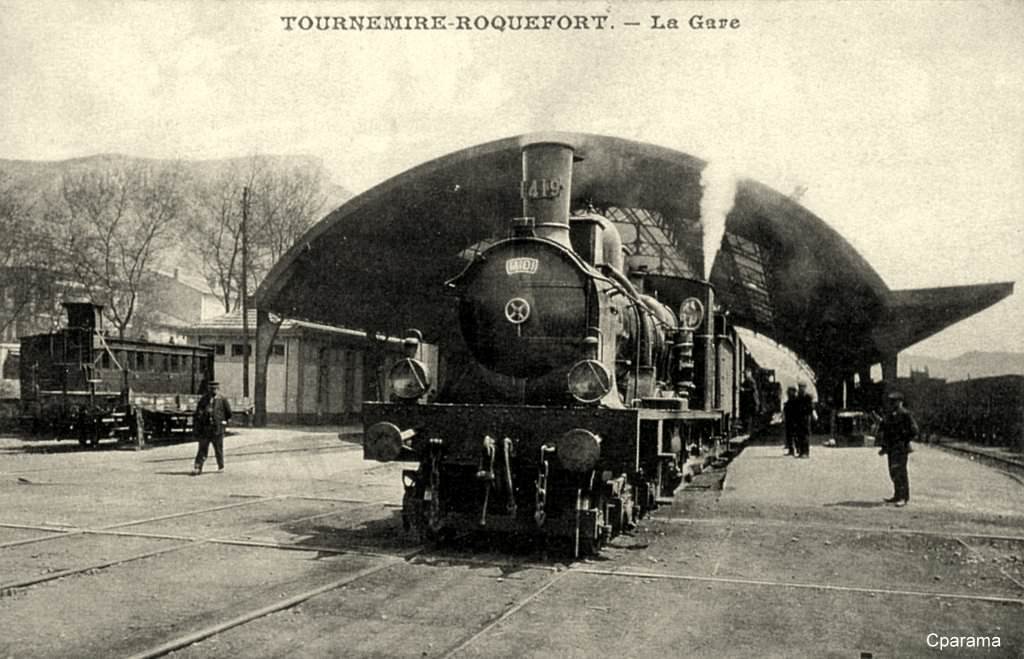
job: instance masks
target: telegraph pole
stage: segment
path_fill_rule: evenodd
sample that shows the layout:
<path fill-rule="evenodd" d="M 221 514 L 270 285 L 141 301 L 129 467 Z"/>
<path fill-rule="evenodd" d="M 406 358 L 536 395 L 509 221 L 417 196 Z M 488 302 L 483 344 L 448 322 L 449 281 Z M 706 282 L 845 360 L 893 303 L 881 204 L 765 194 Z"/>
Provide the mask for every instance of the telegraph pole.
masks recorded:
<path fill-rule="evenodd" d="M 243 190 L 241 236 L 241 301 L 243 336 L 243 383 L 242 394 L 245 399 L 249 397 L 249 333 L 248 320 L 247 281 L 248 243 L 248 221 L 250 190 L 246 185 Z"/>

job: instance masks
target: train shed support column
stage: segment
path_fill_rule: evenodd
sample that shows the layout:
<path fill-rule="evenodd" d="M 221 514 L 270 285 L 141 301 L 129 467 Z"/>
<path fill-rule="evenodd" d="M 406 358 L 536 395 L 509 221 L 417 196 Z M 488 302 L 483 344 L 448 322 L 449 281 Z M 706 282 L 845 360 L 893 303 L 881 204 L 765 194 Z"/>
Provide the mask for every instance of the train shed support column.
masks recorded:
<path fill-rule="evenodd" d="M 267 423 L 267 390 L 269 358 L 272 352 L 272 345 L 281 323 L 271 322 L 268 311 L 258 309 L 255 353 L 256 363 L 255 367 L 254 416 L 253 422 L 256 427 L 265 427 Z"/>
<path fill-rule="evenodd" d="M 898 354 L 893 354 L 884 356 L 881 363 L 882 371 L 882 379 L 887 389 L 894 388 L 897 382 L 898 370 Z"/>

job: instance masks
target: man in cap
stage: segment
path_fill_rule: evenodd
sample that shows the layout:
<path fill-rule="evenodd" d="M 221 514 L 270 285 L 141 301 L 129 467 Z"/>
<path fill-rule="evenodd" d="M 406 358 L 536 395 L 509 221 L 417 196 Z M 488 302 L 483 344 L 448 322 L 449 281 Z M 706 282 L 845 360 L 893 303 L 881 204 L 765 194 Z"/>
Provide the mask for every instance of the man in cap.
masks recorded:
<path fill-rule="evenodd" d="M 219 383 L 211 380 L 207 385 L 206 391 L 198 403 L 194 423 L 194 430 L 198 438 L 198 449 L 192 475 L 197 476 L 202 473 L 203 465 L 208 455 L 209 447 L 212 441 L 219 472 L 223 472 L 224 466 L 223 441 L 226 425 L 232 414 L 230 404 L 219 392 Z"/>
<path fill-rule="evenodd" d="M 884 500 L 898 507 L 904 507 L 909 500 L 908 456 L 912 449 L 909 443 L 918 436 L 918 427 L 912 415 L 904 406 L 903 394 L 894 391 L 887 395 L 889 409 L 880 426 L 880 447 L 879 455 L 887 455 L 889 473 L 894 486 L 894 496 Z"/>

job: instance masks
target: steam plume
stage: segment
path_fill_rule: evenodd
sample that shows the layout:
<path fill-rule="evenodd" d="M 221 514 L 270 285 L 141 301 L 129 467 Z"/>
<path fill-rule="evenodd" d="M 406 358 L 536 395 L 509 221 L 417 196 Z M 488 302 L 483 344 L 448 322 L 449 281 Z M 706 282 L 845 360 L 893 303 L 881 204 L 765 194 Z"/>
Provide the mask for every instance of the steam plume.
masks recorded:
<path fill-rule="evenodd" d="M 711 271 L 725 232 L 727 216 L 734 204 L 737 185 L 737 179 L 732 168 L 727 166 L 721 161 L 710 161 L 701 174 L 701 186 L 703 190 L 700 206 L 702 234 L 703 272 L 705 280 L 710 279 Z"/>

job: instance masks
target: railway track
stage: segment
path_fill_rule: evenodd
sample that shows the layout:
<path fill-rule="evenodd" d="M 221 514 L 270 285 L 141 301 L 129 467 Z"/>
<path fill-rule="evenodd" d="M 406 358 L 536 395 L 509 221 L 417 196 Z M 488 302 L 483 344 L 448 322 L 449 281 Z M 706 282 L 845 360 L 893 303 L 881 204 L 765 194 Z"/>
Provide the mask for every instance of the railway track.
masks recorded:
<path fill-rule="evenodd" d="M 453 579 L 460 569 L 468 568 L 467 576 L 524 572 L 530 576 L 519 580 L 514 596 L 483 613 L 463 611 L 452 636 L 430 649 L 427 655 L 445 657 L 486 654 L 542 611 L 549 611 L 572 592 L 617 592 L 621 583 L 626 591 L 652 597 L 679 587 L 701 598 L 711 588 L 755 598 L 800 598 L 806 602 L 836 597 L 854 598 L 871 608 L 877 597 L 913 608 L 940 601 L 944 606 L 1007 609 L 1019 617 L 1024 608 L 1024 584 L 1017 569 L 988 565 L 985 573 L 991 579 L 972 590 L 963 578 L 952 583 L 903 581 L 889 588 L 884 582 L 854 578 L 851 571 L 834 580 L 821 571 L 806 578 L 777 571 L 759 575 L 726 556 L 723 570 L 718 556 L 684 565 L 670 561 L 650 564 L 624 543 L 616 551 L 621 564 L 592 561 L 561 563 L 501 550 L 495 554 L 395 543 L 374 531 L 332 535 L 330 530 L 354 529 L 369 521 L 366 510 L 400 508 L 395 501 L 360 495 L 358 490 L 319 493 L 316 485 L 294 493 L 260 492 L 256 482 L 227 480 L 237 491 L 217 493 L 225 498 L 215 505 L 95 525 L 70 526 L 0 519 L 0 528 L 12 529 L 14 538 L 0 544 L 0 552 L 76 538 L 105 538 L 105 543 L 88 546 L 120 548 L 126 555 L 102 558 L 95 550 L 87 564 L 17 579 L 0 579 L 0 597 L 13 596 L 6 606 L 18 606 L 17 596 L 31 587 L 84 575 L 117 583 L 119 575 L 149 573 L 148 566 L 119 573 L 118 566 L 152 560 L 165 571 L 192 560 L 188 549 L 216 547 L 234 563 L 235 547 L 240 565 L 256 555 L 273 563 L 278 552 L 307 552 L 314 558 L 351 555 L 340 563 L 353 572 L 297 582 L 289 591 L 269 591 L 243 606 L 225 611 L 200 628 L 188 624 L 153 633 L 162 626 L 147 627 L 146 642 L 131 646 L 122 653 L 137 657 L 157 657 L 175 653 L 202 641 L 213 643 L 187 650 L 188 655 L 216 654 L 240 639 L 257 638 L 259 629 L 306 618 L 272 618 L 283 610 L 306 611 L 305 603 L 334 603 L 414 574 L 429 584 Z M 911 546 L 949 552 L 948 543 L 956 543 L 966 553 L 977 552 L 995 542 L 1024 547 L 1024 534 L 984 529 L 903 528 L 831 519 L 780 520 L 738 512 L 738 516 L 684 517 L 656 514 L 645 527 L 653 535 L 661 530 L 685 544 L 688 527 L 707 529 L 702 542 L 720 548 L 743 539 L 742 530 L 757 526 L 767 538 L 777 531 L 789 539 L 788 529 L 803 531 L 808 537 L 831 534 L 870 534 L 898 539 L 892 546 L 901 546 L 903 538 L 918 538 Z M 277 454 L 308 454 L 314 457 L 326 450 L 351 455 L 360 447 L 319 444 L 298 447 L 267 442 L 250 444 L 229 453 L 230 459 L 262 460 Z M 39 591 L 43 602 L 61 594 L 93 591 L 92 582 L 76 582 L 57 591 Z M 257 520 L 270 537 L 246 537 L 247 519 Z M 208 521 L 233 510 L 231 531 L 223 531 Z M 141 464 L 130 454 L 111 455 L 120 468 Z M 360 619 L 340 614 L 338 624 L 345 630 Z M 188 457 L 167 457 L 145 463 L 189 462 Z M 175 520 L 200 519 L 183 533 Z M 304 527 L 329 530 L 292 540 L 305 532 Z M 283 526 L 289 535 L 281 541 L 272 536 Z M 364 472 L 367 466 L 355 460 L 348 467 Z M 132 546 L 148 541 L 163 541 L 163 546 Z M 53 553 L 67 556 L 72 544 Z M 155 611 L 143 614 L 146 620 L 157 620 Z M 658 551 L 672 551 L 671 543 L 664 543 Z M 26 531 L 40 536 L 19 538 Z"/>
<path fill-rule="evenodd" d="M 546 571 L 550 574 L 542 583 L 511 603 L 499 614 L 466 634 L 461 640 L 438 653 L 442 657 L 456 656 L 512 621 L 523 609 L 564 580 L 591 577 L 645 582 L 681 582 L 729 585 L 736 588 L 804 590 L 919 599 L 925 598 L 1007 605 L 1024 608 L 1024 585 L 1003 570 L 1003 575 L 1021 589 L 1021 596 L 1015 597 L 997 594 L 851 586 L 839 584 L 728 577 L 702 574 L 683 574 L 632 568 L 605 569 L 586 561 L 573 562 L 564 567 L 539 561 L 497 560 L 457 554 L 427 554 L 427 548 L 420 545 L 407 551 L 390 553 L 366 546 L 336 544 L 327 546 L 248 540 L 226 537 L 185 535 L 170 533 L 150 533 L 131 529 L 147 523 L 206 514 L 285 500 L 334 502 L 357 506 L 346 510 L 334 510 L 291 518 L 271 525 L 277 527 L 329 517 L 338 517 L 364 508 L 396 506 L 390 502 L 329 496 L 283 495 L 258 497 L 242 495 L 246 500 L 197 509 L 116 523 L 97 528 L 57 528 L 52 526 L 0 523 L 0 527 L 45 532 L 53 535 L 14 541 L 0 545 L 0 549 L 85 535 L 166 540 L 174 545 L 71 569 L 0 584 L 0 592 L 9 595 L 18 589 L 79 574 L 93 573 L 127 563 L 166 555 L 189 548 L 207 544 L 339 555 L 350 554 L 374 559 L 374 564 L 344 577 L 162 642 L 132 656 L 138 658 L 163 656 L 349 585 L 357 583 L 387 569 L 404 563 L 447 566 L 468 565 L 506 569 L 530 569 Z M 825 531 L 903 534 L 956 541 L 972 552 L 969 539 L 1024 542 L 1023 536 L 991 534 L 962 534 L 818 523 L 799 526 Z M 760 519 L 655 519 L 659 522 L 716 525 L 775 525 Z"/>
<path fill-rule="evenodd" d="M 249 457 L 293 453 L 351 453 L 363 450 L 359 444 L 351 444 L 338 441 L 337 437 L 323 438 L 317 445 L 296 447 L 286 445 L 280 448 L 268 450 L 264 448 L 283 444 L 279 439 L 247 443 L 236 449 L 231 449 L 230 457 L 233 461 Z M 87 455 L 95 459 L 88 464 L 89 468 L 107 468 L 117 466 L 123 466 L 124 462 L 117 459 L 122 445 L 102 445 L 99 449 L 79 447 L 68 442 L 64 448 L 58 446 L 54 453 L 70 453 Z M 14 476 L 37 473 L 51 473 L 65 471 L 80 471 L 80 466 L 58 466 L 40 468 L 8 469 L 0 470 L 0 476 Z M 191 462 L 189 457 L 160 457 L 140 460 L 148 464 L 157 464 L 183 462 Z M 193 440 L 152 444 L 150 448 L 192 444 Z M 145 452 L 139 453 L 133 450 L 129 453 L 145 456 Z M 101 459 L 109 454 L 111 459 Z"/>

